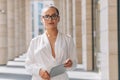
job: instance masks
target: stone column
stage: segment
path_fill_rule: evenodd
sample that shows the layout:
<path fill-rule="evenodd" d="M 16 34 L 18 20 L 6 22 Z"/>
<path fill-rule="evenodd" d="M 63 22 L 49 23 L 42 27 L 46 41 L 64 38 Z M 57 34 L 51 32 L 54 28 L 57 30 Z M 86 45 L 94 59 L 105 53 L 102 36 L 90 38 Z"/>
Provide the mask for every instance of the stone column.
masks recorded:
<path fill-rule="evenodd" d="M 117 3 L 118 5 L 117 1 L 119 0 L 108 0 L 109 8 L 108 12 L 109 14 L 108 15 L 109 19 L 108 23 L 109 27 L 109 33 L 108 34 L 109 38 L 109 42 L 108 40 L 109 44 L 109 80 L 118 80 L 119 79 L 118 76 L 119 78 L 118 69 L 118 22 L 117 24 L 118 20 L 117 22 L 118 18 L 118 11 L 117 7 L 118 9 Z"/>
<path fill-rule="evenodd" d="M 14 0 L 14 4 L 15 8 L 14 6 L 14 11 L 15 17 L 14 15 L 15 18 L 15 22 L 14 20 L 15 26 L 15 56 L 18 56 L 19 54 L 19 26 L 20 28 L 19 23 L 19 0 Z"/>
<path fill-rule="evenodd" d="M 69 25 L 69 20 L 70 22 L 69 17 L 69 1 L 71 0 L 66 0 L 66 5 L 65 3 L 66 7 L 66 33 L 69 34 L 70 34 L 69 29 L 70 28 Z"/>
<path fill-rule="evenodd" d="M 26 32 L 25 30 L 26 34 L 25 32 L 26 36 L 26 50 L 27 50 L 29 45 L 32 38 L 32 19 L 31 15 L 32 17 L 31 13 L 30 4 L 31 6 L 30 0 L 25 0 L 25 28 Z"/>
<path fill-rule="evenodd" d="M 7 61 L 8 57 L 7 59 L 8 53 L 7 40 L 7 0 L 0 0 L 0 65 L 8 63 L 7 62 Z"/>
<path fill-rule="evenodd" d="M 25 0 L 22 0 L 22 53 L 23 55 L 26 51 L 26 38 L 25 40 L 26 36 L 26 32 L 25 19 Z"/>
<path fill-rule="evenodd" d="M 58 26 L 60 31 L 63 32 L 64 32 L 63 29 L 64 29 L 63 18 L 63 0 L 61 1 L 59 1 L 59 8 L 60 16 L 60 20 L 59 24 L 61 25 Z"/>
<path fill-rule="evenodd" d="M 76 44 L 78 57 L 78 63 L 82 63 L 82 36 L 81 23 L 81 0 L 76 0 L 75 3 L 76 4 L 75 7 L 75 18 L 76 32 L 75 36 L 76 34 Z"/>
<path fill-rule="evenodd" d="M 117 22 L 118 19 L 117 12 L 118 14 L 117 9 L 117 0 L 100 0 L 100 43 L 101 59 L 101 80 L 119 80 L 118 75 L 119 77 L 118 70 L 119 72 L 118 67 L 118 22 L 117 24 L 118 20 Z"/>
<path fill-rule="evenodd" d="M 73 5 L 72 4 L 72 0 L 67 0 L 67 24 L 68 32 L 67 30 L 68 34 L 70 34 L 73 38 L 73 16 L 75 16 L 71 13 L 73 13 L 73 8 L 72 10 Z"/>
<path fill-rule="evenodd" d="M 17 1 L 19 2 L 19 7 L 18 5 L 19 9 L 19 29 L 18 27 L 19 31 L 19 40 L 18 44 L 19 48 L 19 52 L 18 55 L 22 54 L 22 26 L 23 28 L 22 23 L 22 14 L 23 16 L 22 11 L 22 0 Z"/>
<path fill-rule="evenodd" d="M 15 18 L 16 20 L 16 24 L 15 22 L 16 28 L 16 33 L 15 31 L 16 36 L 15 41 L 16 39 L 16 47 L 17 45 L 16 50 L 16 56 L 18 56 L 26 52 L 26 47 L 25 43 L 26 45 L 25 36 L 26 34 L 25 33 L 26 29 L 25 24 L 25 1 L 24 0 L 20 0 L 14 3 L 17 5 L 15 5 L 16 7 L 16 11 L 15 9 L 16 13 L 15 11 L 16 15 Z M 30 7 L 30 4 L 29 5 Z"/>
<path fill-rule="evenodd" d="M 87 51 L 87 59 L 86 57 L 87 63 L 87 70 L 93 70 L 93 64 L 92 57 L 93 59 L 92 50 L 92 0 L 86 0 L 86 35 L 87 45 L 86 43 Z"/>
<path fill-rule="evenodd" d="M 92 62 L 92 15 L 91 17 L 92 11 L 92 0 L 82 0 L 82 8 L 81 6 L 82 10 L 82 48 L 83 60 L 82 58 L 83 62 L 83 65 L 85 70 L 92 70 L 92 65 L 93 67 Z"/>
<path fill-rule="evenodd" d="M 8 60 L 10 60 L 14 59 L 15 51 L 15 42 L 14 44 L 15 40 L 14 42 L 15 38 L 15 33 L 14 28 L 15 30 L 14 21 L 14 0 L 7 0 L 7 25 L 8 29 L 7 27 L 8 37 Z"/>
<path fill-rule="evenodd" d="M 73 11 L 72 12 L 73 16 L 72 14 L 73 26 L 73 39 L 76 45 L 76 15 L 75 17 L 76 13 L 75 10 L 76 6 L 74 5 L 76 5 L 75 0 L 72 0 L 72 9 Z"/>
<path fill-rule="evenodd" d="M 63 19 L 63 30 L 64 32 L 62 33 L 67 33 L 67 9 L 66 4 L 66 0 L 63 0 L 63 6 L 62 4 L 63 8 L 63 17 L 62 15 Z"/>
<path fill-rule="evenodd" d="M 23 8 L 24 6 L 23 7 L 24 3 L 23 0 L 20 0 L 19 3 L 19 27 L 20 25 L 19 30 L 19 55 L 23 54 L 24 52 L 24 47 L 25 49 L 24 44 L 24 39 L 25 41 L 24 37 L 25 39 L 24 35 L 25 36 L 24 34 L 25 30 L 24 25 L 24 21 L 23 23 L 24 17 L 23 18 L 24 14 Z"/>

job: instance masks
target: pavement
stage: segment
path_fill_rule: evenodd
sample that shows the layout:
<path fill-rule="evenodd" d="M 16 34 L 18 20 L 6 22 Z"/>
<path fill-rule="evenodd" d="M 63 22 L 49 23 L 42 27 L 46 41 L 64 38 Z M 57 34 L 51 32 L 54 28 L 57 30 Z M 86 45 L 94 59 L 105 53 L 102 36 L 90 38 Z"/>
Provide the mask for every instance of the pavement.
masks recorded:
<path fill-rule="evenodd" d="M 31 80 L 31 75 L 26 71 L 24 66 L 25 64 L 25 55 L 22 55 L 16 58 L 12 61 L 8 61 L 7 65 L 0 65 L 0 80 Z M 84 70 L 83 71 L 83 67 L 82 64 L 78 64 L 76 70 L 73 71 L 69 71 L 67 72 L 70 80 L 100 80 L 100 74 L 99 74 L 95 72 L 89 72 L 91 71 L 88 72 Z"/>

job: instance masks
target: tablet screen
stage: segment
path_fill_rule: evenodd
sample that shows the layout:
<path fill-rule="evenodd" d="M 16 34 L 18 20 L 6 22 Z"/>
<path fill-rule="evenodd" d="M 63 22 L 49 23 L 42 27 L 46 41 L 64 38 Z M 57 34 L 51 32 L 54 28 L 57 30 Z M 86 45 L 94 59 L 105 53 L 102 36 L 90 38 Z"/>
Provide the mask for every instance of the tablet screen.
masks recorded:
<path fill-rule="evenodd" d="M 53 77 L 61 74 L 65 72 L 66 71 L 66 67 L 65 69 L 64 64 L 63 64 L 56 66 L 52 68 L 50 72 L 50 76 Z"/>

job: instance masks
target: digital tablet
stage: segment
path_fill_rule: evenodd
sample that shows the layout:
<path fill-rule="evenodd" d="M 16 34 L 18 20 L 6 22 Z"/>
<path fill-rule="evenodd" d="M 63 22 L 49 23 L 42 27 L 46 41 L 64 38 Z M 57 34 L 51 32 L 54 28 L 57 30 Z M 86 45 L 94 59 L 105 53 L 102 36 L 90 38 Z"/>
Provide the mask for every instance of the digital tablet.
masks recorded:
<path fill-rule="evenodd" d="M 65 69 L 64 64 L 62 64 L 57 66 L 56 66 L 52 68 L 50 72 L 50 76 L 52 77 L 62 74 L 66 71 L 66 67 Z"/>

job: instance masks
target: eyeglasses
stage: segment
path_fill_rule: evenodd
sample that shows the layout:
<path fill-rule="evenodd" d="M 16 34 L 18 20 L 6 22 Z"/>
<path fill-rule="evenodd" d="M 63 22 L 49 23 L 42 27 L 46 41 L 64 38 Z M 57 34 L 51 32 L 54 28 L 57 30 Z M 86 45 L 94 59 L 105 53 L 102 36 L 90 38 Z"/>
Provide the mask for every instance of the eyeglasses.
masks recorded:
<path fill-rule="evenodd" d="M 49 19 L 53 20 L 56 20 L 58 17 L 58 15 L 54 14 L 55 15 L 50 15 L 52 16 L 48 15 L 42 16 L 45 20 L 51 20 Z"/>

